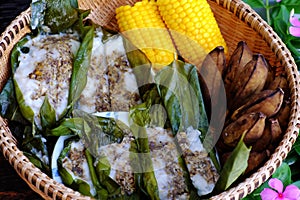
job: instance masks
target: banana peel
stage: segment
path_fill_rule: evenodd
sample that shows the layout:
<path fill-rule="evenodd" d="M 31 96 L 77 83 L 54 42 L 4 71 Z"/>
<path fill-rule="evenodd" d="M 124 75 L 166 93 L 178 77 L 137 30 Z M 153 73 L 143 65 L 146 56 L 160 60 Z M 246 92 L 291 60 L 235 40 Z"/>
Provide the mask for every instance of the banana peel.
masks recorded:
<path fill-rule="evenodd" d="M 256 112 L 260 112 L 264 113 L 267 117 L 271 117 L 275 115 L 280 109 L 283 102 L 284 94 L 283 90 L 280 88 L 275 89 L 277 90 L 266 90 L 252 96 L 248 101 L 248 102 L 243 105 L 236 110 L 235 110 L 231 116 L 231 120 L 233 120 L 233 121 L 237 119 L 242 115 L 248 113 Z"/>
<path fill-rule="evenodd" d="M 226 146 L 234 148 L 237 144 L 241 136 L 245 133 L 245 137 L 244 140 L 245 144 L 250 144 L 252 143 L 262 136 L 265 125 L 266 115 L 260 112 L 255 112 L 257 113 L 247 113 L 243 115 L 239 118 L 231 123 L 226 127 L 224 129 L 221 134 L 221 138 Z"/>
<path fill-rule="evenodd" d="M 237 46 L 230 58 L 228 64 L 227 68 L 225 70 L 223 75 L 225 88 L 227 92 L 228 90 L 227 97 L 230 100 L 232 96 L 230 95 L 229 91 L 231 91 L 232 84 L 236 78 L 237 77 L 238 77 L 241 72 L 246 64 L 252 60 L 253 54 L 252 52 L 245 41 L 240 41 Z"/>
<path fill-rule="evenodd" d="M 269 69 L 265 59 L 263 55 L 259 54 L 255 54 L 257 55 L 254 55 L 251 61 L 247 63 L 244 69 L 241 73 L 237 75 L 237 78 L 232 84 L 231 90 L 229 92 L 232 99 L 229 99 L 228 104 L 228 108 L 232 110 L 234 110 L 242 105 L 246 102 L 249 97 L 262 91 L 266 82 L 268 74 Z"/>

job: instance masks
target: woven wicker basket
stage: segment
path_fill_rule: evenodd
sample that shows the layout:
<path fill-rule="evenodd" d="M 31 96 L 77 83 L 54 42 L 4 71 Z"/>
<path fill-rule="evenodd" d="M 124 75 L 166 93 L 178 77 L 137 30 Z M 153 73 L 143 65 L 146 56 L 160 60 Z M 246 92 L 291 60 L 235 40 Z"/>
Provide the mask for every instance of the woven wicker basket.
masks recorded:
<path fill-rule="evenodd" d="M 235 187 L 216 196 L 211 199 L 239 199 L 244 197 L 255 189 L 268 179 L 281 164 L 290 150 L 298 135 L 300 123 L 299 116 L 300 111 L 299 106 L 300 99 L 298 90 L 299 88 L 299 80 L 297 68 L 289 51 L 285 45 L 277 35 L 259 15 L 241 1 L 237 0 L 208 0 L 219 24 L 220 28 L 229 48 L 229 56 L 239 41 L 244 40 L 254 52 L 263 54 L 269 60 L 271 65 L 275 66 L 281 71 L 285 71 L 287 75 L 291 95 L 292 107 L 290 114 L 289 124 L 284 136 L 280 144 L 267 162 L 256 172 Z M 0 118 L 0 143 L 1 149 L 5 157 L 15 169 L 22 179 L 36 192 L 46 199 L 90 199 L 55 181 L 46 175 L 33 165 L 23 153 L 16 146 L 17 142 L 12 135 L 6 123 L 5 119 Z M 30 8 L 22 13 L 9 25 L 0 38 L 0 91 L 3 88 L 10 74 L 10 65 L 9 58 L 11 50 L 18 40 L 31 30 L 29 29 L 30 17 Z M 133 4 L 135 0 L 83 0 L 79 2 L 79 6 L 84 9 L 91 9 L 91 13 L 88 17 L 96 23 L 117 30 L 116 21 L 114 17 L 114 11 L 116 7 L 126 4 Z"/>

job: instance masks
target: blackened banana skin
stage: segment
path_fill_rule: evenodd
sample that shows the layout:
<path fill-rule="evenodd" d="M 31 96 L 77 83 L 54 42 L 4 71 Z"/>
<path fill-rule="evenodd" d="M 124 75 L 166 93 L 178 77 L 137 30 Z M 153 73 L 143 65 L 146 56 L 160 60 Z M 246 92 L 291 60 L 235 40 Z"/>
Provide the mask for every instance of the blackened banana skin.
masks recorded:
<path fill-rule="evenodd" d="M 230 93 L 232 85 L 234 81 L 239 75 L 244 68 L 246 64 L 252 60 L 253 54 L 252 52 L 247 45 L 248 44 L 244 41 L 240 41 L 237 46 L 232 55 L 230 58 L 228 65 L 224 71 L 223 74 L 225 89 L 227 92 L 227 98 L 231 100 L 232 97 Z"/>
<path fill-rule="evenodd" d="M 283 102 L 284 94 L 283 90 L 280 88 L 275 89 L 277 90 L 267 90 L 263 91 L 258 94 L 252 96 L 247 103 L 243 105 L 239 108 L 235 110 L 231 117 L 231 120 L 235 120 L 245 113 L 257 112 L 261 112 L 265 114 L 267 117 L 271 117 L 275 115 L 280 109 Z"/>
<path fill-rule="evenodd" d="M 242 73 L 235 75 L 237 76 L 233 83 L 231 88 L 229 92 L 231 94 L 229 94 L 232 99 L 228 99 L 228 107 L 230 110 L 234 110 L 242 105 L 247 101 L 249 97 L 262 91 L 265 85 L 268 75 L 268 65 L 263 55 L 259 54 L 255 54 L 257 55 L 254 55 L 251 61 L 246 64 L 246 65 L 241 72 Z"/>
<path fill-rule="evenodd" d="M 260 112 L 255 112 L 257 113 L 247 113 L 243 115 L 239 118 L 231 123 L 222 131 L 221 138 L 226 146 L 234 148 L 237 144 L 243 134 L 245 134 L 244 142 L 247 144 L 251 144 L 252 143 L 262 136 L 264 129 L 265 125 L 266 115 Z"/>

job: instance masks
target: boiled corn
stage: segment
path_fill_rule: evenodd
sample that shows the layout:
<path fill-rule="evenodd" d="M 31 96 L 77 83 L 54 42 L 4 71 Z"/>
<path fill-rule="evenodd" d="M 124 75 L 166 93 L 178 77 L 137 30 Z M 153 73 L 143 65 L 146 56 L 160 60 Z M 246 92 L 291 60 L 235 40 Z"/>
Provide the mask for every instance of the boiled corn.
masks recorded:
<path fill-rule="evenodd" d="M 227 53 L 227 49 L 225 41 L 221 33 L 212 11 L 210 7 L 206 0 L 157 0 L 157 4 L 161 15 L 168 29 L 169 29 L 177 49 L 182 57 L 189 62 L 196 65 L 200 65 L 202 62 L 206 54 L 207 54 L 217 46 L 223 46 Z"/>
<path fill-rule="evenodd" d="M 153 65 L 153 67 L 159 69 L 169 64 L 174 60 L 176 51 L 171 38 L 159 13 L 158 8 L 155 1 L 144 0 L 136 3 L 132 7 L 128 5 L 120 7 L 116 9 L 116 17 L 119 28 L 121 33 L 128 39 L 138 48 L 143 51 Z"/>

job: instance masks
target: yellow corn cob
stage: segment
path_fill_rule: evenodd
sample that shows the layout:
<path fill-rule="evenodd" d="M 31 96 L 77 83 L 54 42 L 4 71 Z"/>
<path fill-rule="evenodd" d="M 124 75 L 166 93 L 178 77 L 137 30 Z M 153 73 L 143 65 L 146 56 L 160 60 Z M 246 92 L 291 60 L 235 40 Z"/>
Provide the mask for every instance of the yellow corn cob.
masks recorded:
<path fill-rule="evenodd" d="M 157 4 L 161 15 L 168 29 L 169 29 L 177 49 L 182 57 L 189 62 L 198 66 L 202 63 L 204 56 L 207 54 L 217 46 L 223 46 L 227 53 L 227 49 L 225 41 L 222 36 L 220 30 L 209 5 L 206 0 L 157 0 Z"/>
<path fill-rule="evenodd" d="M 116 17 L 117 21 L 120 31 L 127 38 L 138 48 L 143 51 L 150 61 L 154 64 L 153 67 L 158 69 L 171 63 L 174 59 L 174 54 L 176 51 L 171 38 L 159 13 L 157 5 L 154 1 L 143 0 L 143 1 L 135 3 L 132 7 L 128 5 L 120 7 L 116 9 Z"/>

